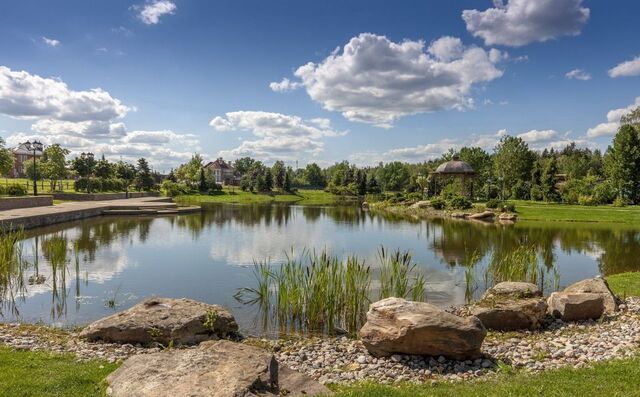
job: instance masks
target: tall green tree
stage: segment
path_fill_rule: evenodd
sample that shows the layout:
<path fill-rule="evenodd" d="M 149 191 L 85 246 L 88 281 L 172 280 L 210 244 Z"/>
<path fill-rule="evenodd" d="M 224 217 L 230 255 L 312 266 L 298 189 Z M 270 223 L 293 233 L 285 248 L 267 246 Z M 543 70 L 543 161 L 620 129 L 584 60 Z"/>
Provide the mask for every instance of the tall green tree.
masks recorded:
<path fill-rule="evenodd" d="M 621 126 L 605 156 L 605 167 L 606 173 L 611 182 L 616 189 L 618 198 L 626 202 L 633 203 L 640 203 L 640 138 L 637 131 L 629 123 Z"/>
<path fill-rule="evenodd" d="M 5 143 L 4 139 L 0 136 L 0 175 L 7 176 L 12 169 L 14 165 L 14 158 L 13 154 L 9 148 L 5 148 Z"/>
<path fill-rule="evenodd" d="M 113 178 L 114 173 L 113 166 L 103 155 L 101 159 L 96 162 L 94 173 L 96 177 L 103 179 Z"/>
<path fill-rule="evenodd" d="M 386 164 L 378 170 L 378 181 L 384 191 L 402 191 L 409 183 L 410 174 L 406 165 L 400 162 L 396 161 Z"/>
<path fill-rule="evenodd" d="M 203 159 L 201 155 L 196 153 L 192 157 L 187 163 L 181 165 L 176 169 L 175 174 L 178 181 L 190 183 L 196 185 L 199 181 L 200 171 L 203 166 Z"/>
<path fill-rule="evenodd" d="M 72 160 L 71 164 L 71 168 L 76 172 L 78 176 L 85 178 L 93 175 L 95 169 L 96 161 L 93 153 L 84 153 Z"/>
<path fill-rule="evenodd" d="M 71 152 L 67 149 L 62 147 L 58 144 L 52 144 L 45 149 L 43 157 L 44 161 L 42 165 L 45 175 L 50 181 L 50 187 L 51 191 L 55 191 L 58 186 L 58 181 L 63 179 L 68 176 L 66 156 Z"/>
<path fill-rule="evenodd" d="M 122 180 L 124 184 L 125 190 L 127 193 L 130 187 L 134 182 L 136 178 L 136 169 L 134 165 L 122 161 L 118 161 L 120 162 L 116 163 L 114 168 L 116 177 Z"/>
<path fill-rule="evenodd" d="M 140 191 L 147 191 L 152 190 L 155 184 L 150 168 L 146 159 L 144 158 L 140 158 L 137 164 L 135 184 L 136 184 L 136 188 Z"/>
<path fill-rule="evenodd" d="M 304 177 L 308 185 L 312 187 L 319 187 L 321 188 L 325 187 L 326 183 L 323 173 L 320 167 L 315 163 L 311 163 L 306 166 L 304 173 Z"/>
<path fill-rule="evenodd" d="M 520 138 L 506 135 L 500 141 L 494 150 L 493 164 L 494 174 L 499 180 L 501 185 L 499 187 L 502 191 L 503 197 L 509 188 L 519 184 L 530 181 L 533 164 L 535 159 L 535 155 L 529 148 L 526 142 Z"/>
<path fill-rule="evenodd" d="M 276 161 L 273 165 L 271 169 L 272 177 L 273 177 L 274 187 L 282 190 L 284 187 L 286 168 L 283 161 Z"/>
<path fill-rule="evenodd" d="M 560 196 L 559 191 L 557 187 L 557 179 L 558 169 L 556 157 L 552 157 L 547 160 L 542 172 L 541 176 L 540 185 L 543 199 L 548 202 L 556 202 L 560 200 Z"/>
<path fill-rule="evenodd" d="M 237 172 L 242 176 L 246 174 L 253 167 L 256 162 L 257 161 L 249 157 L 244 157 L 239 159 L 235 160 L 234 164 L 234 168 L 236 172 Z"/>

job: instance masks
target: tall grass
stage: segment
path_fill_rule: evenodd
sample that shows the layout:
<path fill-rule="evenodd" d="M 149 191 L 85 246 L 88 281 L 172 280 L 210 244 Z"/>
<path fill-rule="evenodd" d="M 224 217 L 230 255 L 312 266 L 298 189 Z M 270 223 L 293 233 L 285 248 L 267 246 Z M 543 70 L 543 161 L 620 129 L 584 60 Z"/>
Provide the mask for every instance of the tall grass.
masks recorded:
<path fill-rule="evenodd" d="M 547 284 L 553 283 L 552 289 L 558 289 L 559 285 L 559 274 L 554 266 L 550 269 L 539 263 L 537 251 L 535 247 L 521 246 L 506 254 L 502 254 L 494 252 L 488 265 L 485 272 L 485 281 L 487 285 L 494 285 L 500 282 L 507 281 L 521 281 L 536 284 L 542 289 L 548 286 Z M 545 277 L 550 270 L 553 278 L 550 280 Z"/>
<path fill-rule="evenodd" d="M 304 250 L 301 255 L 296 256 L 293 251 L 287 253 L 285 262 L 278 266 L 271 266 L 268 261 L 256 261 L 254 268 L 255 287 L 239 289 L 235 295 L 236 299 L 242 303 L 257 305 L 262 315 L 263 325 L 273 323 L 280 332 L 306 332 L 332 334 L 342 330 L 353 336 L 364 322 L 367 309 L 372 297 L 372 268 L 354 254 L 342 259 L 324 250 L 320 252 Z M 385 273 L 384 292 L 380 297 L 397 296 L 417 300 L 423 300 L 425 296 L 425 277 L 417 272 L 416 265 L 411 263 L 411 253 L 398 251 L 390 254 L 382 248 L 378 256 L 380 263 L 381 273 Z"/>
<path fill-rule="evenodd" d="M 17 298 L 24 295 L 25 289 L 23 271 L 28 264 L 23 258 L 22 242 L 25 238 L 25 234 L 23 230 L 7 231 L 0 233 L 0 315 L 4 315 L 4 311 L 7 309 L 15 316 L 19 315 L 17 307 L 15 303 Z"/>
<path fill-rule="evenodd" d="M 42 242 L 42 253 L 49 263 L 51 267 L 51 277 L 52 299 L 51 314 L 52 318 L 59 317 L 67 314 L 67 297 L 66 278 L 68 270 L 67 266 L 70 262 L 69 258 L 68 241 L 64 234 L 57 234 L 49 237 Z"/>

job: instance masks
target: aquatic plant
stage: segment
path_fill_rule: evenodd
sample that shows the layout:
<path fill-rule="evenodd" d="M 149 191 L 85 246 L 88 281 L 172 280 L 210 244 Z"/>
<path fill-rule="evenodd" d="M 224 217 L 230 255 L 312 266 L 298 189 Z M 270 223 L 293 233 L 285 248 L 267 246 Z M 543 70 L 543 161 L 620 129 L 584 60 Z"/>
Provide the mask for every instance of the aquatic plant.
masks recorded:
<path fill-rule="evenodd" d="M 0 315 L 2 315 L 5 308 L 10 310 L 15 317 L 19 315 L 15 302 L 17 298 L 24 296 L 25 288 L 23 273 L 28 264 L 23 258 L 22 242 L 25 238 L 25 232 L 21 229 L 16 231 L 5 231 L 0 234 Z"/>
<path fill-rule="evenodd" d="M 542 289 L 549 287 L 555 289 L 559 288 L 559 274 L 554 266 L 548 267 L 539 263 L 538 252 L 535 247 L 529 246 L 521 246 L 505 254 L 494 251 L 490 261 L 485 272 L 485 281 L 487 286 L 496 284 L 503 281 L 521 281 L 536 284 Z M 553 280 L 546 280 L 546 274 L 552 272 Z M 554 285 L 547 285 L 551 283 L 552 281 Z"/>
<path fill-rule="evenodd" d="M 302 254 L 297 257 L 293 251 L 287 253 L 285 261 L 279 265 L 270 265 L 269 261 L 254 261 L 254 276 L 257 286 L 238 289 L 234 297 L 241 303 L 257 305 L 262 315 L 263 326 L 267 326 L 273 321 L 280 332 L 307 332 L 330 334 L 345 332 L 353 336 L 364 323 L 366 312 L 372 296 L 372 268 L 355 255 L 349 255 L 343 260 L 325 250 L 320 252 L 303 250 Z M 415 300 L 424 300 L 426 293 L 426 278 L 415 270 L 416 265 L 411 263 L 411 253 L 397 251 L 390 255 L 382 248 L 379 254 L 381 272 L 385 278 L 384 286 L 385 296 L 397 296 Z"/>

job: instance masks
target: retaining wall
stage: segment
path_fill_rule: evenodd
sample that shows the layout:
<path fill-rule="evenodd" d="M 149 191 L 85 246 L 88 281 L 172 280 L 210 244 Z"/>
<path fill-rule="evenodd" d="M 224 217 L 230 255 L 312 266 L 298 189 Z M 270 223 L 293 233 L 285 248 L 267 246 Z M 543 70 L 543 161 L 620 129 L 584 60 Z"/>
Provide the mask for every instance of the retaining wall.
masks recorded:
<path fill-rule="evenodd" d="M 49 195 L 44 195 L 40 196 L 32 196 L 10 197 L 4 197 L 0 198 L 0 211 L 7 210 L 23 208 L 28 208 L 45 206 L 49 206 L 53 205 L 54 196 Z"/>
<path fill-rule="evenodd" d="M 130 198 L 155 197 L 159 197 L 159 192 L 128 192 L 128 198 L 126 193 L 122 192 L 123 193 L 93 193 L 89 194 L 77 193 L 54 193 L 52 198 L 60 200 L 81 201 L 99 201 L 116 200 Z"/>

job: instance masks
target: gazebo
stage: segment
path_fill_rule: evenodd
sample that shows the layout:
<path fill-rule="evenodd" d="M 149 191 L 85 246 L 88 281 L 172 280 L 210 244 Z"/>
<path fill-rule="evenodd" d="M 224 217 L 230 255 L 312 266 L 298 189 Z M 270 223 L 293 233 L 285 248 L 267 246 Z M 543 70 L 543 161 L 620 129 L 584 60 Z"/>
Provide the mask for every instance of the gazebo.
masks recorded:
<path fill-rule="evenodd" d="M 436 170 L 430 173 L 430 176 L 434 185 L 433 192 L 437 194 L 435 184 L 437 179 L 460 179 L 462 186 L 462 194 L 468 196 L 470 199 L 473 195 L 473 179 L 476 175 L 476 173 L 472 166 L 466 162 L 460 160 L 459 155 L 455 154 L 451 160 L 439 165 Z M 470 189 L 466 189 L 468 180 L 471 180 Z"/>

